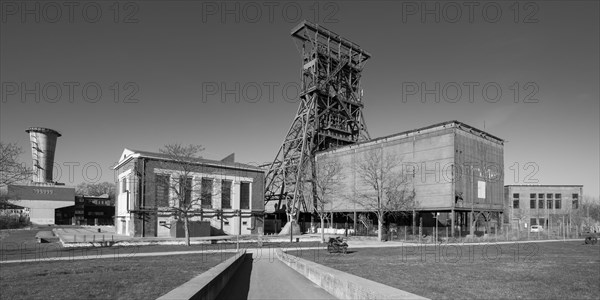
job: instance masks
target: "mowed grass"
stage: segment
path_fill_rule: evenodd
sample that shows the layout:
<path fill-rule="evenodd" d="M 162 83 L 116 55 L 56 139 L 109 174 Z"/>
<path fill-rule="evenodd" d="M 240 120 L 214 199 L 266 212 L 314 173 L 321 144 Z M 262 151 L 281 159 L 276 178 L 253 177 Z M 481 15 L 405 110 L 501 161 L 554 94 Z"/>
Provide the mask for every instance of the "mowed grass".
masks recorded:
<path fill-rule="evenodd" d="M 131 257 L 141 253 L 184 251 L 216 251 L 236 249 L 236 245 L 235 241 L 230 241 L 214 244 L 194 244 L 190 246 L 180 245 L 153 245 L 139 246 L 133 245 L 129 246 L 95 247 L 73 248 L 63 247 L 60 242 L 45 243 L 39 244 L 34 236 L 41 230 L 36 228 L 29 230 L 6 230 L 0 231 L 1 236 L 0 243 L 0 262 L 9 261 L 39 260 L 53 258 L 67 258 L 83 256 L 90 258 L 94 258 L 102 255 L 106 255 L 124 257 Z M 304 247 L 312 247 L 320 245 L 318 242 L 302 242 L 298 243 L 280 242 L 272 242 L 267 239 L 263 244 L 262 248 L 281 248 Z M 260 247 L 256 242 L 243 242 L 238 246 L 243 249 Z M 43 226 L 41 229 L 47 230 Z"/>
<path fill-rule="evenodd" d="M 148 257 L 133 257 L 113 259 L 97 259 L 66 261 L 18 263 L 4 264 L 0 265 L 0 299 L 154 299 L 166 293 L 232 256 L 234 253 L 177 255 Z"/>
<path fill-rule="evenodd" d="M 317 251 L 292 251 L 288 253 L 349 273 L 432 299 L 497 299 L 501 298 L 524 299 L 597 299 L 600 295 L 600 245 L 585 245 L 581 242 L 543 242 L 545 243 L 498 244 L 440 247 L 436 248 L 432 245 L 410 248 L 365 248 L 349 249 L 349 254 L 330 254 L 323 250 Z"/>

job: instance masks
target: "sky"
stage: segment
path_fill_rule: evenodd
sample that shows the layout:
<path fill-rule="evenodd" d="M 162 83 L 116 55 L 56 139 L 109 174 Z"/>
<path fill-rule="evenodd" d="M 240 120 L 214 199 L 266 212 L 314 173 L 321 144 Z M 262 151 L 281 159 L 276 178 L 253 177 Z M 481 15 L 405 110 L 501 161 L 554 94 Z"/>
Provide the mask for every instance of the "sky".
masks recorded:
<path fill-rule="evenodd" d="M 56 180 L 71 185 L 86 182 L 114 181 L 113 166 L 125 148 L 154 151 L 169 143 L 199 144 L 205 147 L 202 157 L 218 160 L 234 152 L 236 161 L 255 164 L 273 161 L 298 107 L 298 91 L 302 62 L 299 50 L 289 31 L 304 19 L 320 24 L 354 42 L 373 55 L 363 70 L 362 83 L 365 120 L 371 137 L 379 137 L 455 119 L 507 140 L 504 147 L 505 184 L 583 184 L 584 194 L 598 198 L 600 173 L 599 20 L 600 3 L 596 1 L 424 1 L 295 1 L 291 2 L 219 1 L 0 1 L 0 140 L 17 144 L 24 150 L 21 161 L 32 164 L 27 128 L 33 126 L 52 128 L 62 133 L 56 149 Z"/>

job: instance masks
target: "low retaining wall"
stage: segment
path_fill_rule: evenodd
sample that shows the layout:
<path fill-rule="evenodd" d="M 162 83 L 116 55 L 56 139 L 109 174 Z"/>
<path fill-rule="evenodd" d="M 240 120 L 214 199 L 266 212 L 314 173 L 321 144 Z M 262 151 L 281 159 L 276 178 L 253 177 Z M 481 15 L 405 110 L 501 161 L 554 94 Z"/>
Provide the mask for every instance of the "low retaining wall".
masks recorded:
<path fill-rule="evenodd" d="M 203 273 L 197 276 L 180 286 L 172 290 L 168 293 L 158 298 L 158 300 L 179 299 L 215 299 L 233 276 L 239 267 L 243 262 L 247 258 L 251 259 L 251 254 L 246 254 L 245 251 L 240 251 L 232 257 Z"/>
<path fill-rule="evenodd" d="M 312 262 L 283 252 L 279 248 L 276 252 L 278 259 L 325 290 L 332 295 L 340 299 L 428 299 L 421 296 L 404 291 L 360 277 Z"/>

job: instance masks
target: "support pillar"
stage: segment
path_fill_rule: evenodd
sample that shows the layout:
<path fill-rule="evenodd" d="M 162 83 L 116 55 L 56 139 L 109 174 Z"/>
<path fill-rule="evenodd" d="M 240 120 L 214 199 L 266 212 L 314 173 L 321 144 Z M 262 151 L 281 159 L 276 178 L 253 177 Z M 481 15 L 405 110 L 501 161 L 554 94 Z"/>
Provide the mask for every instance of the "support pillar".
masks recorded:
<path fill-rule="evenodd" d="M 355 211 L 354 210 L 353 215 L 354 231 L 356 235 L 357 227 L 357 212 Z"/>
<path fill-rule="evenodd" d="M 413 237 L 415 235 L 416 219 L 416 211 L 414 210 L 413 209 L 412 225 L 412 233 Z"/>
<path fill-rule="evenodd" d="M 454 208 L 452 208 L 451 213 L 451 237 L 454 237 L 455 219 L 455 215 Z"/>

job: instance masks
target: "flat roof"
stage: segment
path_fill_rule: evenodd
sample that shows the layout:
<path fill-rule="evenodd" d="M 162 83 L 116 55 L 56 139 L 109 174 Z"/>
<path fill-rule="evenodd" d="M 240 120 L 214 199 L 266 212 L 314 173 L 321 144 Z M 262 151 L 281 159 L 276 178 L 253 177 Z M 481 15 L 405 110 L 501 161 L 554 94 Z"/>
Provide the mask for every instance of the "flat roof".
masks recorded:
<path fill-rule="evenodd" d="M 456 120 L 451 121 L 447 121 L 419 128 L 401 132 L 390 135 L 372 139 L 367 141 L 363 141 L 339 147 L 318 152 L 317 154 L 325 153 L 340 150 L 345 148 L 349 148 L 366 144 L 371 143 L 375 143 L 379 141 L 402 136 L 403 135 L 407 136 L 420 133 L 422 131 L 439 127 L 444 127 L 451 124 L 456 125 L 455 127 L 467 132 L 473 133 L 484 138 L 490 137 L 493 141 L 502 145 L 505 140 L 479 129 Z"/>
<path fill-rule="evenodd" d="M 202 165 L 206 165 L 210 166 L 230 168 L 241 169 L 259 172 L 263 172 L 266 171 L 256 166 L 246 164 L 234 162 L 228 162 L 216 160 L 212 160 L 201 158 L 197 158 L 196 160 L 188 162 Z M 137 157 L 151 158 L 153 159 L 169 161 L 175 161 L 169 155 L 161 153 L 150 152 L 146 151 L 130 149 L 125 148 L 128 150 L 132 152 L 132 153 L 117 163 L 113 168 L 117 168 L 132 158 Z"/>

